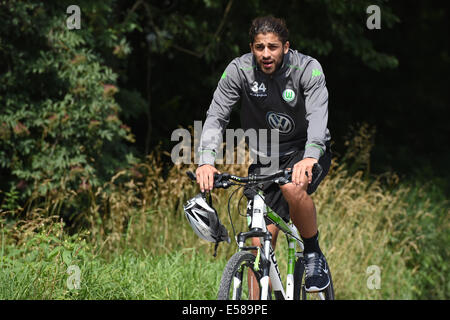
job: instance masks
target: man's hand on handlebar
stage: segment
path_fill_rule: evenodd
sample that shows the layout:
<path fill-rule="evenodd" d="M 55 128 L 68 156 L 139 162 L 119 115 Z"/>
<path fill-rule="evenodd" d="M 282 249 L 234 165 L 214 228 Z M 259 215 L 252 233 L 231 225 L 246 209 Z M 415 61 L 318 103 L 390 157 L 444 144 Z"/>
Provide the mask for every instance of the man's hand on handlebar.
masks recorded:
<path fill-rule="evenodd" d="M 201 192 L 210 191 L 213 189 L 214 181 L 214 174 L 217 173 L 221 174 L 220 173 L 215 167 L 211 165 L 206 164 L 201 166 L 196 169 L 196 180 L 199 185 Z"/>
<path fill-rule="evenodd" d="M 292 179 L 292 183 L 302 186 L 307 180 L 309 185 L 312 181 L 313 175 L 312 171 L 314 164 L 318 162 L 318 160 L 314 158 L 306 158 L 296 163 L 293 167 Z"/>
<path fill-rule="evenodd" d="M 190 171 L 186 172 L 191 180 L 196 180 L 199 185 L 201 192 L 210 191 L 214 188 L 223 188 L 225 189 L 233 185 L 256 184 L 271 181 L 280 184 L 284 184 L 290 181 L 295 184 L 300 185 L 314 183 L 319 179 L 322 174 L 323 170 L 317 160 L 312 158 L 305 158 L 294 165 L 292 169 L 281 169 L 269 175 L 252 175 L 245 177 L 234 176 L 228 173 L 220 173 L 214 166 L 206 164 L 197 168 L 195 174 Z"/>

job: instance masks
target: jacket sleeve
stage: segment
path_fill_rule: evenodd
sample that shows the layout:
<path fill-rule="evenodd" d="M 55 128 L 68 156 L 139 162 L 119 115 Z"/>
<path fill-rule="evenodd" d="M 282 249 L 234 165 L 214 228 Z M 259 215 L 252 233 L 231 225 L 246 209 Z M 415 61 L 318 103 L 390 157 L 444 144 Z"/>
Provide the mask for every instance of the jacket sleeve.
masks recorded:
<path fill-rule="evenodd" d="M 316 59 L 312 59 L 307 63 L 300 81 L 304 90 L 306 114 L 306 120 L 308 121 L 307 138 L 305 149 L 304 158 L 314 158 L 319 159 L 324 153 L 326 149 L 326 137 L 328 117 L 328 92 L 326 86 L 325 77 L 320 63 Z"/>
<path fill-rule="evenodd" d="M 230 119 L 230 115 L 233 107 L 239 100 L 241 95 L 241 84 L 236 58 L 226 68 L 219 81 L 209 108 L 207 112 L 207 117 L 203 127 L 198 151 L 199 153 L 199 166 L 206 164 L 214 165 L 217 152 L 221 145 L 223 138 L 223 134 Z"/>

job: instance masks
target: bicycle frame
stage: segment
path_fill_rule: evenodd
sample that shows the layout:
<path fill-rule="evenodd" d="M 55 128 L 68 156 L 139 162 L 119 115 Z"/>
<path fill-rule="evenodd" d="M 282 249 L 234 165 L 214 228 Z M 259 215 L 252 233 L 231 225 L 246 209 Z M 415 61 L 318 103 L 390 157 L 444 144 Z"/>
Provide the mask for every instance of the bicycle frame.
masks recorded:
<path fill-rule="evenodd" d="M 293 300 L 294 296 L 294 272 L 296 255 L 301 258 L 304 247 L 296 228 L 291 222 L 287 223 L 275 212 L 264 203 L 264 196 L 262 192 L 258 192 L 249 203 L 248 207 L 251 214 L 247 217 L 250 219 L 249 224 L 250 231 L 238 233 L 238 242 L 239 250 L 258 250 L 255 265 L 259 263 L 259 258 L 263 267 L 263 276 L 260 282 L 261 288 L 261 300 L 267 300 L 269 291 L 269 278 L 271 282 L 275 297 L 278 299 Z M 274 250 L 271 248 L 271 235 L 267 228 L 265 217 L 271 220 L 279 229 L 285 233 L 288 241 L 288 262 L 286 284 L 286 290 L 284 289 Z M 245 240 L 254 237 L 260 237 L 261 243 L 263 243 L 262 249 L 259 247 L 251 247 L 245 246 Z M 297 243 L 300 249 L 297 253 L 296 251 Z M 236 278 L 235 281 L 240 281 Z"/>

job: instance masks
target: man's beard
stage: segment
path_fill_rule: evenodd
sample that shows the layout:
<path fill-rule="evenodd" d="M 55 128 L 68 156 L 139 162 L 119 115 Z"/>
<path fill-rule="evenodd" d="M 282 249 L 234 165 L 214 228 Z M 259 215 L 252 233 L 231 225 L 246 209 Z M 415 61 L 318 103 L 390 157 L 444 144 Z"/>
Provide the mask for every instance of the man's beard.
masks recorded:
<path fill-rule="evenodd" d="M 275 66 L 273 70 L 270 74 L 272 74 L 278 71 L 281 67 L 283 63 L 285 55 L 284 52 L 282 52 L 281 57 L 275 64 Z M 262 58 L 259 64 L 259 69 L 260 67 L 261 71 L 265 70 L 264 67 L 264 61 Z"/>
<path fill-rule="evenodd" d="M 281 67 L 283 65 L 284 57 L 285 55 L 283 51 L 282 53 L 281 58 L 279 62 L 275 67 L 275 71 L 274 72 L 278 71 Z"/>

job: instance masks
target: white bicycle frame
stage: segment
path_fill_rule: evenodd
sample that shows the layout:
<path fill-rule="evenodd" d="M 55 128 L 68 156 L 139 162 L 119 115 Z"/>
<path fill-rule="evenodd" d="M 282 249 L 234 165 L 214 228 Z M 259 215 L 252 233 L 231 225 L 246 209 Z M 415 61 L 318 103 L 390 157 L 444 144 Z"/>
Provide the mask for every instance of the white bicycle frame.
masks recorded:
<path fill-rule="evenodd" d="M 293 300 L 294 296 L 294 268 L 296 260 L 295 257 L 302 257 L 304 247 L 299 235 L 297 228 L 291 223 L 287 223 L 283 220 L 265 204 L 263 194 L 256 194 L 253 199 L 251 220 L 249 224 L 250 230 L 259 230 L 266 234 L 267 226 L 265 220 L 265 216 L 269 217 L 285 234 L 288 240 L 288 269 L 286 283 L 286 290 L 284 290 L 274 250 L 272 249 L 270 239 L 259 238 L 263 244 L 263 252 L 258 252 L 258 254 L 263 254 L 266 261 L 270 262 L 269 274 L 262 277 L 260 281 L 261 289 L 261 300 L 267 300 L 269 291 L 269 278 L 275 295 L 281 295 L 282 299 L 289 300 Z M 238 242 L 239 249 L 243 249 L 245 245 L 243 241 Z M 299 252 L 296 252 L 297 244 L 299 245 Z M 237 283 L 234 284 L 236 288 Z M 234 281 L 240 281 L 236 279 Z"/>

